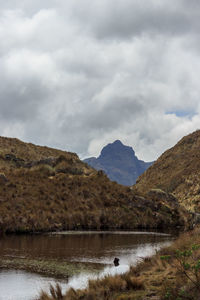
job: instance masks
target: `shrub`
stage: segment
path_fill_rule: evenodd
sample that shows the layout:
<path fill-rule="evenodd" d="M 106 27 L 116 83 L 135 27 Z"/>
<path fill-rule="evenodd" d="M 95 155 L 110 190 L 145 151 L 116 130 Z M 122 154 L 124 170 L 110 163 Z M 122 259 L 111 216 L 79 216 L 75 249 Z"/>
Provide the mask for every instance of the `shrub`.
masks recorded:
<path fill-rule="evenodd" d="M 171 300 L 178 299 L 176 300 L 187 299 L 195 299 L 192 295 L 188 295 L 183 287 L 187 282 L 188 289 L 192 288 L 193 292 L 197 292 L 199 295 L 200 289 L 200 245 L 194 244 L 190 248 L 182 250 L 177 249 L 170 255 L 163 255 L 160 257 L 162 261 L 164 261 L 171 266 L 176 268 L 179 280 L 178 287 L 176 285 L 174 288 L 169 286 L 165 287 L 164 292 L 163 299 L 167 299 Z"/>

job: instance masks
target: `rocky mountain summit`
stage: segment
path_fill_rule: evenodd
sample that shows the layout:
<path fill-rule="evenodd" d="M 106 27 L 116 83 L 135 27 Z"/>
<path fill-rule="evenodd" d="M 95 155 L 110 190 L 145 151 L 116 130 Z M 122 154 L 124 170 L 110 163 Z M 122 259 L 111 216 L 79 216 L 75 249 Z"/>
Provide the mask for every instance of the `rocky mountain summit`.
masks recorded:
<path fill-rule="evenodd" d="M 133 188 L 136 192 L 146 194 L 149 190 L 154 189 L 161 189 L 168 193 L 172 193 L 178 200 L 180 204 L 184 206 L 188 210 L 193 211 L 199 213 L 200 211 L 200 130 L 198 130 L 182 138 L 175 146 L 163 153 L 153 165 L 143 174 L 139 177 L 136 184 Z"/>
<path fill-rule="evenodd" d="M 123 144 L 120 140 L 117 140 L 107 145 L 103 148 L 99 157 L 97 158 L 94 157 L 85 159 L 84 161 L 97 170 L 102 170 L 106 173 L 110 180 L 115 181 L 120 184 L 127 186 L 133 185 L 138 177 L 140 175 L 150 166 L 151 166 L 153 162 L 146 162 L 139 160 L 135 154 L 134 150 L 130 147 Z"/>

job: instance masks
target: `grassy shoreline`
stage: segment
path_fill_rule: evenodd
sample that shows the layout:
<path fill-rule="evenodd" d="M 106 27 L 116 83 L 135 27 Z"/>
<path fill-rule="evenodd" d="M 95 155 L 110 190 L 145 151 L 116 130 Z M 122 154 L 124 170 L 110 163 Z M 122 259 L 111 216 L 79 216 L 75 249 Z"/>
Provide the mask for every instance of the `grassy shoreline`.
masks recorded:
<path fill-rule="evenodd" d="M 187 299 L 193 300 L 198 299 L 200 287 L 194 284 L 195 280 L 195 274 L 192 268 L 190 269 L 188 266 L 198 265 L 198 261 L 200 264 L 200 228 L 196 227 L 193 231 L 181 234 L 176 241 L 173 242 L 171 246 L 162 249 L 154 256 L 145 258 L 141 263 L 134 267 L 131 267 L 129 272 L 121 275 L 112 276 L 108 276 L 102 279 L 89 281 L 88 289 L 78 290 L 70 289 L 64 296 L 59 288 L 59 286 L 51 291 L 51 296 L 43 292 L 41 294 L 39 300 L 55 300 L 59 299 L 68 300 L 81 300 L 79 299 L 89 300 L 93 299 L 98 300 L 102 299 L 109 300 L 146 300 L 151 299 L 157 300 L 161 299 L 174 300 L 183 300 Z M 182 268 L 180 263 L 181 259 L 186 262 L 186 269 Z M 183 253 L 182 257 L 178 258 L 176 253 Z M 200 265 L 196 275 L 200 276 Z M 190 250 L 196 245 L 194 253 Z M 188 255 L 184 256 L 184 252 Z"/>
<path fill-rule="evenodd" d="M 11 269 L 27 271 L 27 272 L 36 273 L 44 276 L 68 280 L 69 276 L 77 275 L 82 272 L 88 273 L 93 272 L 98 272 L 105 268 L 103 264 L 92 263 L 72 262 L 53 259 L 43 259 L 39 258 L 33 259 L 34 258 L 4 257 L 0 257 L 0 270 L 11 270 Z"/>

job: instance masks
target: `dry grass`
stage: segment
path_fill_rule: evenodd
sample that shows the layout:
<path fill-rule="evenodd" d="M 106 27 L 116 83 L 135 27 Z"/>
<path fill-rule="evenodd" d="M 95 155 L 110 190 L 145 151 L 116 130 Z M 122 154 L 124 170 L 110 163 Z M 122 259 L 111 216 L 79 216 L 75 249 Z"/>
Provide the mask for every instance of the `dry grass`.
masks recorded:
<path fill-rule="evenodd" d="M 163 153 L 153 165 L 145 172 L 138 179 L 134 189 L 139 192 L 144 194 L 151 189 L 162 189 L 169 193 L 173 193 L 179 200 L 181 204 L 189 210 L 199 212 L 200 206 L 200 185 L 199 181 L 200 159 L 200 154 L 199 150 L 200 144 L 200 130 L 198 130 L 181 139 L 175 146 Z"/>
<path fill-rule="evenodd" d="M 89 282 L 88 289 L 84 290 L 75 290 L 72 288 L 68 291 L 66 295 L 62 295 L 62 292 L 59 293 L 60 297 L 58 298 L 57 294 L 58 285 L 54 289 L 51 285 L 50 290 L 50 295 L 44 292 L 41 293 L 39 300 L 56 300 L 58 299 L 69 300 L 82 299 L 86 300 L 99 299 L 114 299 L 112 296 L 122 292 L 126 292 L 130 290 L 141 290 L 145 288 L 142 281 L 137 279 L 132 276 L 131 277 L 127 275 L 129 274 L 123 276 L 117 275 L 113 277 L 108 276 L 100 280 L 90 280 Z"/>
<path fill-rule="evenodd" d="M 150 197 L 146 199 L 137 196 L 130 188 L 122 186 L 110 181 L 102 172 L 97 172 L 79 160 L 76 154 L 71 153 L 49 148 L 27 144 L 15 139 L 0 138 L 0 173 L 5 173 L 0 182 L 0 232 L 26 232 L 47 231 L 79 229 L 123 229 L 146 228 L 162 228 L 173 227 L 184 225 L 185 221 L 180 208 L 176 205 L 176 201 L 169 204 L 167 201 L 158 199 L 155 201 Z"/>

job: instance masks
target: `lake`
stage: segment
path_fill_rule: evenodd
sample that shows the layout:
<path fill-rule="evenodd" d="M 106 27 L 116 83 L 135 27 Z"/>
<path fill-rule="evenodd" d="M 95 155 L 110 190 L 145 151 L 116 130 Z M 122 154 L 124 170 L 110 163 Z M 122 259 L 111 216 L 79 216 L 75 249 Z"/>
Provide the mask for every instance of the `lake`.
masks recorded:
<path fill-rule="evenodd" d="M 84 263 L 99 264 L 103 265 L 102 271 L 98 275 L 92 272 L 88 273 L 82 273 L 78 275 L 70 277 L 68 281 L 34 274 L 23 271 L 11 270 L 0 270 L 0 300 L 31 300 L 36 299 L 41 289 L 48 291 L 49 284 L 59 282 L 65 291 L 68 287 L 81 288 L 87 287 L 87 279 L 101 277 L 110 274 L 122 273 L 128 271 L 130 265 L 135 264 L 144 257 L 152 255 L 163 246 L 170 244 L 173 238 L 171 235 L 153 232 L 131 232 L 121 231 L 113 232 L 65 232 L 49 234 L 33 235 L 9 235 L 0 239 L 0 256 L 6 258 L 32 258 L 73 262 L 76 263 L 80 262 Z M 115 267 L 113 261 L 115 257 L 120 259 L 119 266 Z"/>

